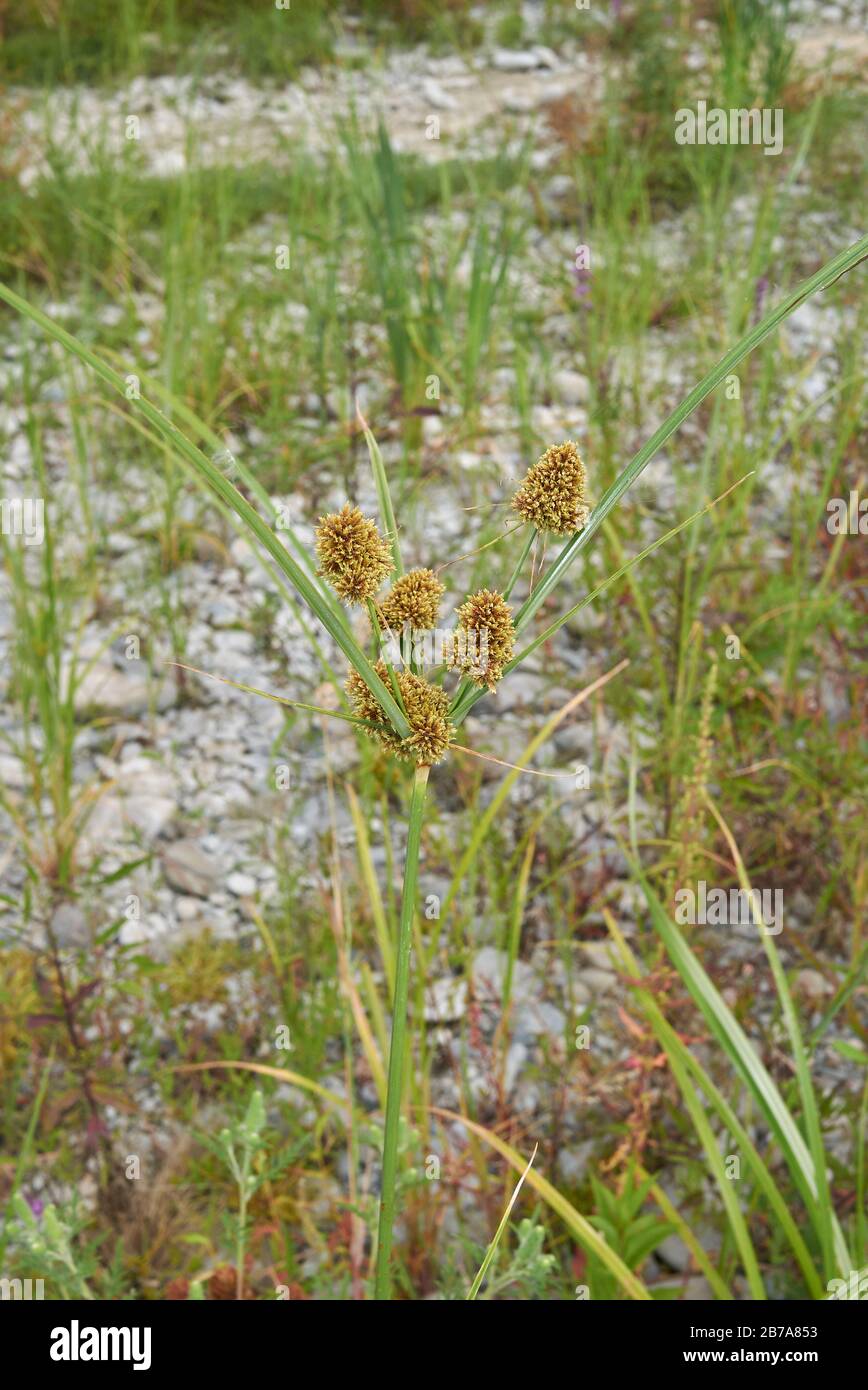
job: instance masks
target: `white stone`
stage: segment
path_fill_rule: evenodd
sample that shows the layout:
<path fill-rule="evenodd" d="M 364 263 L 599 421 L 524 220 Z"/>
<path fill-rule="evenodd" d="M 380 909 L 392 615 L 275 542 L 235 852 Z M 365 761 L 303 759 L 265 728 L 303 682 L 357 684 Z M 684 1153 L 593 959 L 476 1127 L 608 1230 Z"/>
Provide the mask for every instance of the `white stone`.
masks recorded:
<path fill-rule="evenodd" d="M 444 1022 L 455 1021 L 463 1017 L 466 1010 L 467 990 L 467 981 L 456 977 L 445 977 L 432 982 L 425 991 L 424 1015 L 426 1022 Z"/>
<path fill-rule="evenodd" d="M 590 385 L 588 379 L 582 374 L 571 369 L 561 369 L 553 373 L 552 382 L 552 387 L 555 398 L 567 405 L 586 405 L 590 397 Z"/>
<path fill-rule="evenodd" d="M 236 897 L 244 897 L 253 895 L 257 889 L 257 882 L 251 875 L 238 871 L 234 871 L 227 876 L 226 886 Z"/>

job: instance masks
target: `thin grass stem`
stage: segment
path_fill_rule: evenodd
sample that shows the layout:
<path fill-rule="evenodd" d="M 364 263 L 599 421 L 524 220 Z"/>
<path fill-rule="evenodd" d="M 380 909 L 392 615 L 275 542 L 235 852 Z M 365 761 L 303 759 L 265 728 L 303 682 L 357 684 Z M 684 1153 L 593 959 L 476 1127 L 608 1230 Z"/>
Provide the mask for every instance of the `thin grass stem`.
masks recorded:
<path fill-rule="evenodd" d="M 405 1062 L 407 1027 L 407 1009 L 413 922 L 418 878 L 419 850 L 429 767 L 419 765 L 415 771 L 410 805 L 396 968 L 383 1147 L 381 1189 L 375 1283 L 375 1299 L 388 1302 L 391 1292 L 391 1257 L 395 1209 L 399 1126 Z"/>
<path fill-rule="evenodd" d="M 523 569 L 537 534 L 537 529 L 530 526 L 529 533 L 512 574 L 503 592 L 503 598 L 508 599 Z"/>

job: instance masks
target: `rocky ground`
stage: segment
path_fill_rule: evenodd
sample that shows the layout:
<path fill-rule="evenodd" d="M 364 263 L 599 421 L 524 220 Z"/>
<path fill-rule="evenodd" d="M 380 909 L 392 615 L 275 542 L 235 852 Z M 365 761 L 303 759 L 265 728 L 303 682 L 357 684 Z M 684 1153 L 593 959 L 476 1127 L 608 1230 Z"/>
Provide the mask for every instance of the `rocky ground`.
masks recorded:
<path fill-rule="evenodd" d="M 261 941 L 254 919 L 282 901 L 284 869 L 291 863 L 299 901 L 321 893 L 320 851 L 332 816 L 344 860 L 352 863 L 356 837 L 344 798 L 330 799 L 329 777 L 350 778 L 361 763 L 355 736 L 310 719 L 288 726 L 280 706 L 214 680 L 177 672 L 167 632 L 153 642 L 149 614 L 159 597 L 144 537 L 160 526 L 152 479 L 128 472 L 121 501 L 115 488 L 89 492 L 89 505 L 101 521 L 102 603 L 109 620 L 92 611 L 67 656 L 78 672 L 74 786 L 95 796 L 76 854 L 108 875 L 139 856 L 145 861 L 130 876 L 51 907 L 50 929 L 62 948 L 85 949 L 134 894 L 141 910 L 123 922 L 116 941 L 162 959 L 206 930 L 215 942 L 248 942 L 252 961 L 224 1000 L 183 1006 L 183 1017 L 206 1037 L 255 1023 Z M 69 168 L 86 171 L 98 140 L 101 157 L 135 158 L 145 172 L 173 178 L 195 161 L 241 163 L 253 146 L 259 159 L 290 162 L 297 145 L 314 152 L 330 148 L 336 120 L 354 109 L 362 124 L 382 115 L 395 148 L 434 160 L 470 151 L 475 158 L 529 138 L 551 224 L 533 231 L 532 252 L 513 273 L 517 294 L 543 307 L 543 335 L 551 351 L 549 399 L 532 407 L 532 427 L 547 439 L 585 436 L 590 385 L 575 365 L 573 331 L 551 286 L 551 266 L 570 266 L 576 230 L 559 216 L 570 199 L 570 179 L 547 171 L 561 155 L 547 115 L 550 103 L 577 91 L 590 108 L 619 70 L 603 53 L 566 44 L 557 52 L 530 41 L 525 49 L 490 48 L 474 57 L 433 57 L 422 47 L 327 71 L 305 70 L 297 84 L 276 91 L 235 77 L 137 79 L 116 91 L 68 89 L 24 110 L 10 160 L 26 189 L 52 168 L 50 148 L 65 150 Z M 559 1116 L 548 1079 L 562 1067 L 567 1041 L 580 1020 L 592 1018 L 597 1053 L 616 1078 L 635 1046 L 616 1021 L 629 996 L 613 969 L 600 916 L 590 918 L 573 967 L 551 949 L 556 908 L 541 900 L 530 912 L 529 947 L 515 966 L 512 1038 L 500 1075 L 491 1060 L 505 966 L 500 924 L 479 915 L 470 975 L 458 979 L 449 964 L 449 922 L 425 994 L 425 1018 L 436 1054 L 432 1102 L 458 1109 L 465 1086 L 479 1103 L 505 1097 L 533 1134 L 560 1125 L 559 1177 L 575 1186 L 595 1149 L 588 1116 L 606 1111 L 608 1072 L 589 1078 L 585 1104 Z M 292 699 L 327 698 L 321 670 L 300 623 L 247 543 L 204 517 L 199 497 L 184 496 L 180 516 L 197 529 L 195 552 L 170 578 L 183 600 L 185 664 Z M 404 557 L 421 564 L 472 551 L 479 535 L 479 498 L 493 499 L 526 467 L 510 402 L 515 370 L 505 361 L 481 404 L 478 440 L 454 452 L 447 417 L 423 421 L 423 499 L 402 518 Z M 593 767 L 592 792 L 558 792 L 557 822 L 590 875 L 606 875 L 608 901 L 627 935 L 636 931 L 637 899 L 624 857 L 627 730 L 604 702 L 564 724 L 537 757 L 538 767 L 568 773 L 580 762 Z M 536 728 L 603 667 L 592 637 L 604 620 L 593 606 L 466 722 L 464 742 L 497 757 L 514 760 Z M 844 310 L 820 301 L 806 305 L 782 332 L 797 407 L 810 407 L 834 384 L 836 341 L 852 323 Z M 7 320 L 0 349 L 0 425 L 5 483 L 26 492 L 35 474 L 26 410 L 19 397 L 27 358 L 47 361 L 46 349 Z M 868 40 L 856 5 L 802 5 L 793 22 L 798 61 L 819 70 L 841 63 L 851 71 L 868 59 Z M 656 424 L 698 374 L 682 353 L 678 321 L 656 328 L 641 346 L 641 410 Z M 823 473 L 818 461 L 797 472 L 775 456 L 761 468 L 753 523 L 769 539 L 765 562 L 773 569 L 782 516 L 794 489 L 812 486 Z M 60 515 L 77 515 L 82 501 L 69 461 L 68 377 L 53 382 L 53 420 L 44 440 L 52 503 Z M 303 490 L 273 498 L 289 506 L 298 541 L 310 548 L 317 514 L 344 501 L 347 477 L 323 466 Z M 636 490 L 639 542 L 658 536 L 678 499 L 667 454 L 650 465 Z M 0 705 L 0 772 L 13 805 L 33 822 L 18 707 Z M 9 817 L 0 869 L 0 930 L 17 939 L 28 865 Z M 432 777 L 438 842 L 461 848 L 468 830 L 447 765 Z M 501 817 L 506 841 L 516 842 L 533 812 L 551 804 L 550 784 L 520 776 Z M 698 231 L 690 211 L 656 224 L 647 254 L 672 269 Z M 811 259 L 854 241 L 860 231 L 831 212 L 812 224 Z M 133 1055 L 129 1073 L 137 1099 L 159 1132 L 158 1088 Z M 58 530 L 59 562 L 72 570 L 86 562 L 85 533 L 73 526 Z M 853 1083 L 831 1035 L 816 1061 L 830 1087 Z M 798 983 L 816 1021 L 831 989 L 822 973 L 804 968 Z M 752 933 L 731 931 L 718 949 L 737 967 L 757 960 Z M 359 394 L 376 430 L 385 409 L 384 392 L 361 365 Z M 258 437 L 253 425 L 227 438 L 227 446 L 255 470 Z M 422 894 L 443 896 L 449 866 L 432 857 L 422 868 Z M 747 195 L 732 210 L 732 243 L 749 234 L 758 204 Z M 15 611 L 7 594 L 0 601 L 0 661 L 9 663 Z M 137 302 L 143 359 L 160 299 L 142 292 Z M 370 514 L 377 508 L 366 462 L 360 457 L 352 495 Z M 650 839 L 663 834 L 662 810 L 641 802 L 640 831 Z M 481 765 L 480 813 L 495 792 L 504 769 Z M 674 1239 L 660 1255 L 661 1270 L 687 1269 L 687 1251 Z M 755 1026 L 764 1033 L 775 1010 L 766 986 L 757 995 Z M 847 692 L 828 681 L 830 720 L 847 716 Z M 385 879 L 386 855 L 376 818 L 369 826 L 374 864 Z M 815 908 L 797 897 L 788 901 L 789 922 L 810 924 Z M 46 311 L 75 327 L 79 306 L 58 298 Z M 352 403 L 336 388 L 326 405 L 336 420 L 349 419 Z M 402 442 L 383 433 L 384 458 L 397 468 Z M 46 922 L 36 910 L 27 929 L 36 945 Z M 635 377 L 634 350 L 625 349 L 618 370 Z M 795 209 L 806 190 L 796 179 L 786 193 Z M 251 244 L 274 237 L 267 224 L 250 231 Z M 399 863 L 402 828 L 392 820 L 393 855 Z M 316 401 L 310 404 L 310 434 L 322 427 Z M 600 560 L 592 558 L 584 579 L 603 578 Z M 275 774 L 288 766 L 290 789 L 276 789 Z M 702 443 L 701 425 L 688 423 L 684 437 Z M 126 139 L 131 115 L 138 119 L 140 139 Z M 264 1036 L 257 1055 L 273 1059 L 273 1044 Z M 130 659 L 130 637 L 139 637 L 142 656 Z M 818 419 L 833 417 L 832 399 L 818 408 Z M 305 305 L 285 309 L 303 325 Z"/>
<path fill-rule="evenodd" d="M 197 166 L 213 163 L 244 164 L 253 148 L 258 158 L 288 162 L 299 148 L 316 151 L 331 148 L 335 122 L 354 114 L 363 126 L 382 118 L 395 149 L 435 161 L 468 150 L 475 159 L 500 148 L 504 126 L 535 141 L 534 166 L 544 168 L 559 157 L 543 119 L 546 106 L 564 96 L 582 93 L 578 118 L 591 112 L 606 82 L 617 83 L 621 74 L 617 60 L 595 48 L 583 37 L 564 41 L 557 51 L 539 42 L 520 48 L 488 47 L 476 56 L 433 56 L 424 46 L 372 54 L 363 37 L 348 39 L 336 54 L 347 65 L 327 70 L 306 67 L 297 83 L 279 88 L 231 76 L 138 78 L 112 92 L 79 86 L 56 92 L 45 105 L 29 106 L 27 90 L 9 90 L 9 105 L 24 100 L 7 156 L 25 187 L 52 169 L 48 151 L 60 152 L 65 171 L 91 168 L 94 145 L 120 157 L 133 143 L 146 171 L 168 177 L 184 172 L 192 156 Z M 859 3 L 819 4 L 806 0 L 791 6 L 789 30 L 796 68 L 812 73 L 814 83 L 827 76 L 864 73 L 868 57 L 863 8 Z M 707 66 L 706 40 L 712 27 L 707 19 L 697 18 L 691 64 L 698 75 Z M 592 36 L 596 25 L 604 36 L 617 22 L 616 5 L 587 16 Z M 542 19 L 541 7 L 527 7 L 528 38 Z"/>

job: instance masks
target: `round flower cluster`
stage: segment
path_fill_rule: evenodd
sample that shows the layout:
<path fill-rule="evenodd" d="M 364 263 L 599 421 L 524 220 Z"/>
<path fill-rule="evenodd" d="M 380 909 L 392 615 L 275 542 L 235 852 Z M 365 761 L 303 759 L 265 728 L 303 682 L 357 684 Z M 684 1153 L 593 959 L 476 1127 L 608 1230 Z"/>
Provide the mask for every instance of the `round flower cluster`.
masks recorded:
<path fill-rule="evenodd" d="M 482 590 L 472 596 L 456 610 L 459 620 L 459 630 L 450 638 L 446 655 L 449 666 L 459 669 L 475 683 L 493 692 L 503 675 L 503 668 L 513 655 L 515 631 L 511 615 L 512 610 L 499 592 L 491 590 Z"/>
<path fill-rule="evenodd" d="M 573 533 L 585 527 L 590 511 L 586 496 L 586 473 L 576 445 L 569 441 L 550 447 L 528 471 L 522 483 L 512 498 L 512 508 L 541 531 L 562 534 Z"/>
<path fill-rule="evenodd" d="M 396 570 L 391 548 L 374 523 L 348 502 L 340 511 L 320 518 L 316 534 L 316 548 L 322 574 L 346 603 L 367 604 L 373 625 L 398 634 L 408 628 L 417 634 L 435 629 L 444 586 L 432 569 L 418 568 L 398 577 L 380 603 L 375 599 L 385 579 Z M 389 690 L 394 692 L 410 727 L 410 735 L 402 738 L 358 671 L 352 669 L 345 685 L 354 711 L 368 736 L 397 757 L 426 767 L 443 759 L 455 736 L 455 727 L 449 722 L 450 700 L 445 690 L 417 674 L 422 662 L 414 647 L 411 669 L 395 669 L 381 658 L 373 668 Z M 494 692 L 513 656 L 516 633 L 509 604 L 500 592 L 483 588 L 457 607 L 458 625 L 442 644 L 442 661 L 478 686 Z M 575 443 L 568 441 L 549 448 L 528 472 L 512 499 L 512 508 L 539 531 L 566 535 L 583 529 L 591 512 L 586 497 L 586 472 Z"/>
<path fill-rule="evenodd" d="M 395 581 L 389 593 L 379 606 L 380 621 L 395 633 L 407 626 L 420 631 L 435 628 L 437 620 L 440 600 L 444 592 L 444 585 L 430 569 L 421 568 L 410 571 Z"/>
<path fill-rule="evenodd" d="M 386 750 L 401 759 L 412 761 L 419 765 L 433 765 L 444 757 L 456 731 L 448 720 L 449 698 L 445 691 L 407 670 L 396 670 L 394 674 L 411 732 L 410 737 L 402 739 L 392 726 L 382 708 L 360 675 L 354 669 L 347 678 L 346 688 L 357 717 L 370 722 L 364 731 Z M 388 688 L 391 676 L 385 661 L 378 661 L 374 668 Z"/>
<path fill-rule="evenodd" d="M 351 603 L 363 603 L 375 596 L 386 576 L 393 571 L 394 565 L 390 546 L 380 535 L 375 523 L 364 517 L 359 509 L 347 503 L 340 511 L 321 518 L 316 533 L 316 547 L 322 574 L 328 579 L 340 597 Z"/>

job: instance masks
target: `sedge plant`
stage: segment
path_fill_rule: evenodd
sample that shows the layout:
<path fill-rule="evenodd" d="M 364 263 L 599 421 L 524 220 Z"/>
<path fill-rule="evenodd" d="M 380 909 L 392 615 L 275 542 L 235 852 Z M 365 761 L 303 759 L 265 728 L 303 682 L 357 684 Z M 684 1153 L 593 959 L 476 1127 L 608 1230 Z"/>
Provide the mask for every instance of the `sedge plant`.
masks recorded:
<path fill-rule="evenodd" d="M 392 1021 L 386 1097 L 374 1296 L 382 1300 L 391 1298 L 402 1091 L 407 1053 L 407 1010 L 419 856 L 430 767 L 458 748 L 458 731 L 472 709 L 595 596 L 693 518 L 683 521 L 542 628 L 527 632 L 541 608 L 563 582 L 576 559 L 657 451 L 729 373 L 807 299 L 824 290 L 868 256 L 868 235 L 836 255 L 767 314 L 729 350 L 661 424 L 591 509 L 586 493 L 585 467 L 573 442 L 553 445 L 529 471 L 511 502 L 518 524 L 510 530 L 516 563 L 504 591 L 483 589 L 469 595 L 457 610 L 458 623 L 436 652 L 421 651 L 416 639 L 436 617 L 442 589 L 431 569 L 403 570 L 397 525 L 381 458 L 371 449 L 381 513 L 379 525 L 350 504 L 319 522 L 316 559 L 306 554 L 292 533 L 277 533 L 257 481 L 237 460 L 235 473 L 245 492 L 174 421 L 182 417 L 195 438 L 207 439 L 208 426 L 173 411 L 173 419 L 143 394 L 128 404 L 133 424 L 168 449 L 211 492 L 223 514 L 235 518 L 256 550 L 276 569 L 345 656 L 348 664 L 344 708 L 335 712 L 303 707 L 351 721 L 389 757 L 412 767 L 399 930 L 395 953 Z M 29 318 L 124 398 L 126 376 L 11 289 L 0 284 L 0 299 Z M 517 609 L 509 601 L 538 534 L 563 539 L 560 551 Z M 622 1287 L 635 1298 L 644 1296 L 641 1287 L 583 1218 L 572 1212 L 571 1225 L 582 1242 L 618 1271 Z M 349 614 L 354 606 L 366 612 L 377 657 L 370 661 L 355 637 Z M 399 639 L 384 646 L 383 638 L 397 632 Z M 528 1177 L 538 1190 L 544 1179 Z M 446 680 L 457 680 L 449 694 Z"/>

